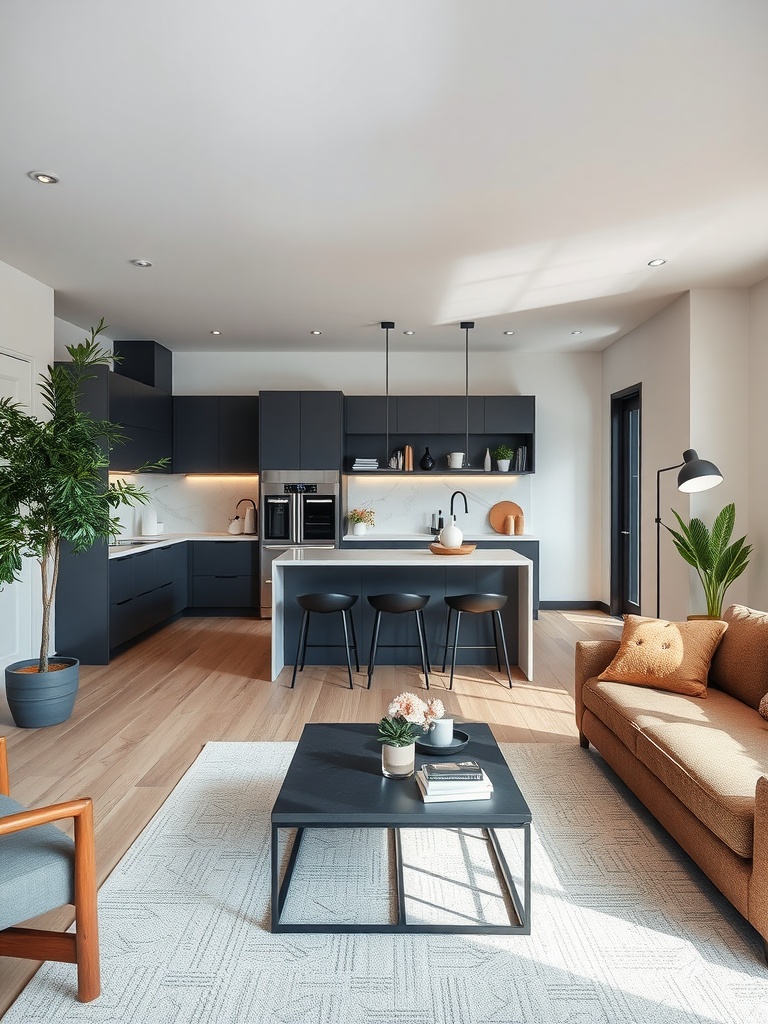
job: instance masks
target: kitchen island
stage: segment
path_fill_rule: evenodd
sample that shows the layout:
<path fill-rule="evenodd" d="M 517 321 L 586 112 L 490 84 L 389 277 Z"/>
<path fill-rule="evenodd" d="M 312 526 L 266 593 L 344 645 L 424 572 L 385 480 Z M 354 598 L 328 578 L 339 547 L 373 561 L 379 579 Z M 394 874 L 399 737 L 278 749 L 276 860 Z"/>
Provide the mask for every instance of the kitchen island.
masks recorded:
<path fill-rule="evenodd" d="M 390 592 L 429 594 L 430 600 L 424 611 L 430 657 L 436 667 L 442 664 L 446 611 L 444 596 L 468 593 L 506 593 L 509 599 L 502 613 L 510 663 L 517 664 L 527 679 L 533 678 L 532 590 L 532 561 L 511 549 L 477 550 L 467 555 L 436 556 L 426 547 L 418 550 L 291 549 L 273 561 L 272 658 L 272 680 L 276 679 L 286 665 L 293 665 L 302 613 L 295 599 L 298 594 L 321 592 L 355 594 L 359 598 L 352 611 L 359 648 L 361 668 L 367 663 L 374 612 L 366 599 L 368 595 Z M 384 615 L 376 664 L 418 664 L 418 650 L 407 645 L 417 642 L 413 615 Z M 309 644 L 343 644 L 339 615 L 314 615 L 311 622 Z M 489 644 L 493 640 L 490 616 L 462 616 L 460 644 Z M 306 664 L 345 664 L 344 646 L 308 647 Z M 487 649 L 458 651 L 457 664 L 496 664 L 494 651 Z"/>

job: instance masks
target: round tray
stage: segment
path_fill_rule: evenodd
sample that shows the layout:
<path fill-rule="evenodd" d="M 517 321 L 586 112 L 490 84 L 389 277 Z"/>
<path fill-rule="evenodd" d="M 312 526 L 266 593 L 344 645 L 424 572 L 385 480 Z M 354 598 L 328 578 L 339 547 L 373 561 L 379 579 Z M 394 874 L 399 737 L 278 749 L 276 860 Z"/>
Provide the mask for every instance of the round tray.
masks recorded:
<path fill-rule="evenodd" d="M 451 744 L 444 746 L 437 746 L 427 741 L 417 739 L 415 743 L 416 747 L 419 752 L 436 756 L 444 756 L 457 753 L 466 747 L 470 738 L 468 734 L 458 729 L 454 728 L 454 735 Z"/>
<path fill-rule="evenodd" d="M 519 504 L 511 501 L 502 501 L 493 505 L 489 511 L 489 521 L 492 528 L 496 532 L 502 534 L 506 534 L 505 525 L 508 516 L 514 517 L 523 515 L 523 511 Z"/>
<path fill-rule="evenodd" d="M 476 548 L 476 543 L 466 543 L 457 548 L 448 548 L 437 542 L 430 543 L 429 548 L 434 554 L 441 555 L 464 555 L 471 554 Z"/>

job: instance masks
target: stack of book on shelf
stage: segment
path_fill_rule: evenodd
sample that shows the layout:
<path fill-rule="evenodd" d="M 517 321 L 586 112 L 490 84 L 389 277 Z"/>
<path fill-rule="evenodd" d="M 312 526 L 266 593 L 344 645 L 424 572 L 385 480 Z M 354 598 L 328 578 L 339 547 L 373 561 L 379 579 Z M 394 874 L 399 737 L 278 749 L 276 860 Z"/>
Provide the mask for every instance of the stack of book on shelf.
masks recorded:
<path fill-rule="evenodd" d="M 376 470 L 379 468 L 378 458 L 355 458 L 353 466 L 353 471 Z"/>
<path fill-rule="evenodd" d="M 527 469 L 527 446 L 522 445 L 518 446 L 515 459 L 514 472 L 525 472 Z"/>
<path fill-rule="evenodd" d="M 490 799 L 493 792 L 493 786 L 487 775 L 477 762 L 473 761 L 457 762 L 426 763 L 416 772 L 416 781 L 424 802 L 439 802 L 481 800 Z"/>

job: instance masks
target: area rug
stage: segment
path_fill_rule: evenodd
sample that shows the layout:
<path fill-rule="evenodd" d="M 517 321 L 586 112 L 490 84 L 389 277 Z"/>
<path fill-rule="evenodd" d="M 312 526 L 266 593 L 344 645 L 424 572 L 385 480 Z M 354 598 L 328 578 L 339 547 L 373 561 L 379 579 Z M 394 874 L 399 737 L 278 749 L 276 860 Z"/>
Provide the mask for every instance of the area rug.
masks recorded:
<path fill-rule="evenodd" d="M 270 934 L 269 929 L 269 812 L 295 747 L 288 743 L 209 743 L 100 891 L 103 994 L 95 1004 L 76 1003 L 73 967 L 46 963 L 4 1017 L 4 1024 L 84 1021 L 108 1024 L 210 1024 L 534 1024 L 635 1024 L 713 1022 L 748 1024 L 768 1023 L 768 973 L 756 935 L 601 763 L 599 755 L 566 745 L 504 745 L 502 749 L 534 813 L 532 936 Z M 386 833 L 359 831 L 308 832 L 285 911 L 312 920 L 353 919 L 392 912 L 383 849 Z M 407 885 L 427 918 L 441 904 L 463 918 L 500 913 L 496 880 L 477 838 L 468 833 L 411 830 L 406 837 Z"/>

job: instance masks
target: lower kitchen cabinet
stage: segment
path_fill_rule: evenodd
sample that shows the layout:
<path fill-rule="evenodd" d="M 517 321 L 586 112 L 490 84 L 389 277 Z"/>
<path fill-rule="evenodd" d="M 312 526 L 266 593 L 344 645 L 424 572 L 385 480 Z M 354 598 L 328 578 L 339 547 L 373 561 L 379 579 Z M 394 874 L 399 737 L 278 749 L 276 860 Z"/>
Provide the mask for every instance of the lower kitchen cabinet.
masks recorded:
<path fill-rule="evenodd" d="M 186 544 L 174 544 L 135 553 L 109 561 L 110 614 L 109 619 L 109 647 L 113 649 L 167 620 L 184 610 L 188 602 Z"/>
<path fill-rule="evenodd" d="M 259 601 L 258 544 L 246 541 L 193 541 L 189 543 L 190 553 L 190 584 L 189 607 L 199 612 L 205 609 L 247 609 L 258 612 Z"/>

